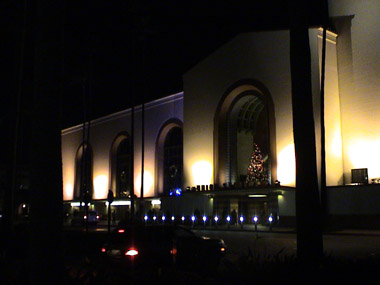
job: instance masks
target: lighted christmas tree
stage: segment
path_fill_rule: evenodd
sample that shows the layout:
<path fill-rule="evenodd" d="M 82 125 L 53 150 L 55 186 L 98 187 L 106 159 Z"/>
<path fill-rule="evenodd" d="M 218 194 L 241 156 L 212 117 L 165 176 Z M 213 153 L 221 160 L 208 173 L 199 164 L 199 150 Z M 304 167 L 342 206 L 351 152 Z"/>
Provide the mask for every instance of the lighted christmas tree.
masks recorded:
<path fill-rule="evenodd" d="M 264 170 L 263 163 L 264 165 L 264 160 L 260 149 L 256 143 L 253 143 L 253 149 L 247 171 L 247 175 L 246 182 L 262 182 L 267 181 L 267 176 Z"/>

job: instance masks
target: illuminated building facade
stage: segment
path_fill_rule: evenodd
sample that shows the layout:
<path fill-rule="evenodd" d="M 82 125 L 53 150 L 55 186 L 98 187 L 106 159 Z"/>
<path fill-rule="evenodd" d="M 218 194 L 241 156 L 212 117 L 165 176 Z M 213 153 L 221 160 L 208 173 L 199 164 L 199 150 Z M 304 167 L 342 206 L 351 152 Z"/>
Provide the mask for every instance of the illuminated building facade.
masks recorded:
<path fill-rule="evenodd" d="M 196 210 L 209 216 L 234 211 L 244 216 L 262 215 L 279 217 L 280 224 L 293 223 L 295 214 L 295 164 L 291 96 L 289 32 L 284 30 L 240 34 L 183 75 L 184 91 L 146 104 L 145 113 L 144 187 L 143 200 L 157 205 L 149 206 L 164 212 L 170 211 L 176 215 L 191 215 Z M 380 41 L 380 23 L 377 16 L 380 12 L 379 1 L 343 1 L 330 1 L 331 26 L 327 33 L 326 52 L 325 109 L 327 209 L 333 223 L 344 225 L 348 221 L 363 221 L 366 216 L 368 224 L 380 226 L 374 222 L 380 215 L 380 149 Z M 64 195 L 65 201 L 78 201 L 81 185 L 86 184 L 91 188 L 93 201 L 105 202 L 109 188 L 115 193 L 118 201 L 128 201 L 133 178 L 136 197 L 141 197 L 141 106 L 137 106 L 135 116 L 135 128 L 134 177 L 131 173 L 131 109 L 92 121 L 90 144 L 82 142 L 83 129 L 81 125 L 62 131 Z M 322 42 L 322 30 L 317 27 L 309 30 L 312 71 L 312 87 L 317 148 L 318 170 L 321 162 L 320 85 Z M 83 175 L 81 157 L 88 153 L 88 175 Z M 182 192 L 181 196 L 172 195 L 179 187 Z"/>

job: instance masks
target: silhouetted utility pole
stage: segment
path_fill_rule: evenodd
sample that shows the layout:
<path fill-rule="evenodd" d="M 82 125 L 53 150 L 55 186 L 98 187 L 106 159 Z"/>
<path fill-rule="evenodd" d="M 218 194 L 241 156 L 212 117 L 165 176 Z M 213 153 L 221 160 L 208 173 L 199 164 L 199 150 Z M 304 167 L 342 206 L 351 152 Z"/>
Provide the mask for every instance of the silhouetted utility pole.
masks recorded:
<path fill-rule="evenodd" d="M 291 72 L 292 94 L 293 118 L 293 126 L 296 162 L 296 212 L 297 234 L 297 256 L 302 264 L 317 265 L 321 260 L 323 253 L 323 246 L 321 224 L 321 207 L 319 194 L 316 159 L 316 151 L 315 128 L 313 114 L 312 87 L 311 78 L 311 59 L 309 41 L 309 34 L 307 18 L 307 1 L 297 0 L 291 2 L 290 10 L 291 16 L 290 39 L 290 56 Z"/>
<path fill-rule="evenodd" d="M 326 41 L 328 21 L 328 1 L 326 0 L 323 3 L 323 8 L 324 10 L 322 28 L 323 28 L 322 47 L 321 77 L 321 100 L 320 104 L 321 128 L 321 194 L 322 216 L 322 223 L 325 229 L 328 224 L 328 217 L 326 180 L 326 158 L 325 135 L 325 114 L 324 110 L 325 106 L 325 72 L 326 50 Z"/>

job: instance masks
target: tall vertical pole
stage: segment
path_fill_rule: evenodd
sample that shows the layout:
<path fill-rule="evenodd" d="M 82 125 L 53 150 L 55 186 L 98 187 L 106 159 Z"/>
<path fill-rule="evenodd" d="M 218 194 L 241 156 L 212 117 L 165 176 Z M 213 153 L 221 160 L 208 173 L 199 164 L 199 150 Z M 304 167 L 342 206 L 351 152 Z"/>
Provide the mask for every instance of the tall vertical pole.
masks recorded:
<path fill-rule="evenodd" d="M 321 193 L 322 215 L 323 223 L 326 228 L 328 212 L 327 205 L 326 180 L 326 158 L 325 135 L 325 114 L 324 110 L 325 102 L 325 72 L 326 50 L 326 43 L 328 15 L 328 6 L 327 1 L 324 1 L 323 29 L 322 50 L 321 77 L 321 92 L 320 96 L 321 96 L 320 102 L 321 106 L 320 105 L 321 128 Z"/>
<path fill-rule="evenodd" d="M 130 219 L 133 220 L 134 218 L 134 213 L 135 209 L 134 204 L 135 201 L 134 196 L 134 111 L 134 93 L 132 96 L 131 121 L 131 194 L 130 192 L 131 199 L 130 197 L 131 205 L 131 210 Z"/>

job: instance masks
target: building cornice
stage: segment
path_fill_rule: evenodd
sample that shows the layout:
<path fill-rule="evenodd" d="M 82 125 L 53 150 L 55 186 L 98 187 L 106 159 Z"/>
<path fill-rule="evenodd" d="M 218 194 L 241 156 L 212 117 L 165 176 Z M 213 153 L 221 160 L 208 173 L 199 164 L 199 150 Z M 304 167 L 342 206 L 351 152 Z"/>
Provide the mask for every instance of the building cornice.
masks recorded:
<path fill-rule="evenodd" d="M 172 103 L 183 99 L 183 95 L 184 95 L 183 91 L 178 93 L 161 98 L 145 103 L 144 107 L 145 111 L 150 109 L 159 107 L 163 105 Z M 91 121 L 91 126 L 93 126 L 101 124 L 127 116 L 131 115 L 131 108 L 117 112 Z M 83 129 L 83 123 L 75 126 L 67 128 L 61 131 L 61 134 L 64 135 Z M 135 113 L 142 111 L 142 105 L 137 105 L 139 106 L 135 106 Z M 88 127 L 88 121 L 85 126 Z"/>

